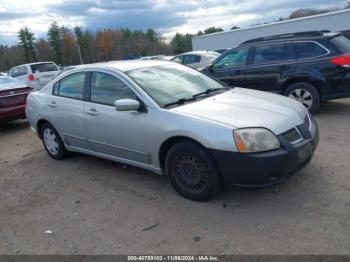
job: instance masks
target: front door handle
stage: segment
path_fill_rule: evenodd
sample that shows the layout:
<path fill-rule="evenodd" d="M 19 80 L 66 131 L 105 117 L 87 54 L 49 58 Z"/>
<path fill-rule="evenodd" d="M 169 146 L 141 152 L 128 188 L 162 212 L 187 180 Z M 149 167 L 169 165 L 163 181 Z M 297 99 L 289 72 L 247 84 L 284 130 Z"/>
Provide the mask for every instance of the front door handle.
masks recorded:
<path fill-rule="evenodd" d="M 96 109 L 91 109 L 86 112 L 88 115 L 94 116 L 98 116 L 99 114 Z"/>
<path fill-rule="evenodd" d="M 50 106 L 52 108 L 56 108 L 57 106 L 56 102 L 54 101 L 53 101 L 47 105 Z"/>

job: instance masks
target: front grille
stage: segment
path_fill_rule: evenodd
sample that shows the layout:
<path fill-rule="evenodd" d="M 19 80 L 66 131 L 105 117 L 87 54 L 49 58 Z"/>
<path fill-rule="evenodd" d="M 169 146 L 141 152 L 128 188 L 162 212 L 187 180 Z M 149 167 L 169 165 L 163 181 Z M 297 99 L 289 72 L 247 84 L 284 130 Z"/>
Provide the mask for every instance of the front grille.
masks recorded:
<path fill-rule="evenodd" d="M 296 143 L 302 140 L 303 138 L 299 131 L 298 132 L 297 128 L 294 128 L 288 131 L 283 134 L 282 133 L 283 138 L 287 140 L 288 142 L 292 143 Z"/>

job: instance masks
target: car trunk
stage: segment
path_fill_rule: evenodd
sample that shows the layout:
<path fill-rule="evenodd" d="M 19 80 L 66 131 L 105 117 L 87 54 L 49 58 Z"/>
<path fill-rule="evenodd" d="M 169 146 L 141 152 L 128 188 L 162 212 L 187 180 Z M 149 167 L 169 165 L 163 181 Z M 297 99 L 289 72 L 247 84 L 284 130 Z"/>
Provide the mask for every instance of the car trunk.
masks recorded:
<path fill-rule="evenodd" d="M 3 91 L 0 91 L 0 108 L 3 108 L 16 106 L 25 104 L 27 95 L 34 89 L 30 88 L 26 88 L 28 87 L 24 88 L 21 88 L 11 89 Z"/>
<path fill-rule="evenodd" d="M 37 64 L 31 65 L 31 69 L 34 75 L 35 81 L 41 86 L 43 86 L 56 76 L 59 72 L 59 70 L 57 66 L 55 64 L 51 63 L 40 63 L 42 64 Z"/>

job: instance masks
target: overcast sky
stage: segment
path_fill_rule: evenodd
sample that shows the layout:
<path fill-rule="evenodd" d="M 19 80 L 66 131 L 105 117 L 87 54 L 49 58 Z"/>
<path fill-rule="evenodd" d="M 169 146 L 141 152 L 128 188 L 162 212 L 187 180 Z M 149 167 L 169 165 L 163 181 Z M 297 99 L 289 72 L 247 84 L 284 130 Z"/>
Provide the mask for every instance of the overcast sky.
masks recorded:
<path fill-rule="evenodd" d="M 194 33 L 209 26 L 223 27 L 226 31 L 234 25 L 242 27 L 273 20 L 287 16 L 293 11 L 300 8 L 310 8 L 343 7 L 348 0 L 71 0 L 70 0 L 0 0 L 0 44 L 12 44 L 16 42 L 16 36 L 19 29 L 26 25 L 35 32 L 37 37 L 46 37 L 47 30 L 51 22 L 56 21 L 61 25 L 72 27 L 78 25 L 91 30 L 110 28 L 127 28 L 144 30 L 148 28 L 154 28 L 168 38 L 178 32 L 187 32 Z"/>

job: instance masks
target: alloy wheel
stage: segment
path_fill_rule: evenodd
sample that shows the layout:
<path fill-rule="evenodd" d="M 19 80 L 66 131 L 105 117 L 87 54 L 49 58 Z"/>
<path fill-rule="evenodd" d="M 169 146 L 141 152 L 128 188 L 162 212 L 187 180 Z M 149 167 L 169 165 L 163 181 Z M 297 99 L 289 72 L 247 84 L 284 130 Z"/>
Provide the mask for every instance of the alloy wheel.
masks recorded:
<path fill-rule="evenodd" d="M 289 98 L 296 99 L 294 100 L 298 101 L 303 104 L 306 108 L 310 109 L 313 104 L 314 101 L 313 100 L 312 94 L 307 90 L 305 89 L 299 88 L 294 90 L 289 94 Z"/>
<path fill-rule="evenodd" d="M 59 151 L 59 146 L 57 138 L 55 134 L 52 129 L 46 127 L 43 133 L 43 139 L 46 147 L 49 152 L 53 155 L 57 155 Z"/>

